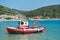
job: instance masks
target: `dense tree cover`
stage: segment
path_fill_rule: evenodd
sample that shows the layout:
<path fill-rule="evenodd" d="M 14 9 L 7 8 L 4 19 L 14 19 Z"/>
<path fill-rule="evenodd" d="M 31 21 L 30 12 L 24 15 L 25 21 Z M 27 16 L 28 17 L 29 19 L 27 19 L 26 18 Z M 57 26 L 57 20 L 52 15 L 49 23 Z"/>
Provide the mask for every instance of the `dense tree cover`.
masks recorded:
<path fill-rule="evenodd" d="M 13 19 L 9 17 L 7 18 L 6 19 L 6 20 L 10 20 Z"/>
<path fill-rule="evenodd" d="M 60 5 L 52 5 L 39 8 L 34 10 L 26 11 L 21 11 L 13 9 L 10 9 L 4 6 L 0 5 L 0 16 L 2 14 L 6 14 L 10 15 L 13 14 L 13 15 L 18 13 L 23 14 L 27 17 L 32 17 L 39 16 L 43 16 L 44 18 L 48 17 L 53 18 L 60 18 Z"/>
<path fill-rule="evenodd" d="M 52 5 L 50 6 L 42 7 L 35 10 L 29 11 L 24 13 L 27 17 L 31 17 L 38 16 L 48 17 L 53 18 L 60 18 L 60 5 Z"/>
<path fill-rule="evenodd" d="M 1 14 L 12 15 L 19 13 L 18 12 L 14 10 L 4 6 L 0 5 L 0 16 Z"/>

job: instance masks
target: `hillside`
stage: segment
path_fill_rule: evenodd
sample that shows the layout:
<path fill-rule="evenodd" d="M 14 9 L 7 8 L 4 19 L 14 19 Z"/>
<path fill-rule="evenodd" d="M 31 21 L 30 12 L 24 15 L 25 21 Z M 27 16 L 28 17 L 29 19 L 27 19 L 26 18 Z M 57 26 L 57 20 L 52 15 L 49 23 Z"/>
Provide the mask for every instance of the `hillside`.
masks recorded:
<path fill-rule="evenodd" d="M 60 18 L 60 5 L 52 5 L 39 8 L 34 10 L 26 11 L 22 11 L 14 9 L 11 9 L 7 7 L 0 5 L 0 15 L 3 14 L 11 15 L 18 14 L 23 14 L 27 17 L 29 17 L 33 18 L 31 17 L 42 16 L 44 18 L 48 18 L 46 17 L 53 18 Z"/>
<path fill-rule="evenodd" d="M 28 17 L 41 16 L 43 16 L 45 19 L 45 17 L 56 18 L 60 18 L 60 5 L 49 5 L 51 6 L 47 6 L 39 8 L 35 10 L 29 11 L 22 14 L 24 14 Z"/>
<path fill-rule="evenodd" d="M 7 7 L 0 5 L 0 16 L 2 14 L 13 15 L 19 13 L 23 13 L 23 11 L 20 11 L 15 9 L 11 9 Z"/>
<path fill-rule="evenodd" d="M 14 10 L 16 12 L 21 13 L 25 13 L 26 11 L 17 10 L 15 9 L 11 9 Z"/>

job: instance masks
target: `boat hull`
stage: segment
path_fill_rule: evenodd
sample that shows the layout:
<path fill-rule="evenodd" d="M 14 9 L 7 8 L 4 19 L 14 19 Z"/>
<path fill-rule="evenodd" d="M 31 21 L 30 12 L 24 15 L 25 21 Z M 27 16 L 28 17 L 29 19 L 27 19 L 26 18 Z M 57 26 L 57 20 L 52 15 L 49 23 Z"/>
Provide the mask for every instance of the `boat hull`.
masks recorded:
<path fill-rule="evenodd" d="M 19 29 L 8 27 L 6 27 L 6 31 L 9 33 L 15 33 L 26 34 L 35 33 L 40 32 L 44 32 L 45 31 L 45 27 L 38 28 L 30 29 L 32 28 L 26 29 Z"/>

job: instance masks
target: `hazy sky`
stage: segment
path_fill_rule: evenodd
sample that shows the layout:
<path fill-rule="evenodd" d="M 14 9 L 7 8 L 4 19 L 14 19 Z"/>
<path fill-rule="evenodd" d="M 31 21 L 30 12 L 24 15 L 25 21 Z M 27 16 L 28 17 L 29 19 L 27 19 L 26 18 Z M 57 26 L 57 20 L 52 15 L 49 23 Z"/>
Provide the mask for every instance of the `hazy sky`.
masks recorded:
<path fill-rule="evenodd" d="M 1 5 L 11 8 L 19 10 L 24 10 L 24 11 L 36 9 L 42 7 L 50 5 L 53 5 L 60 4 L 60 0 L 0 0 L 0 5 Z"/>

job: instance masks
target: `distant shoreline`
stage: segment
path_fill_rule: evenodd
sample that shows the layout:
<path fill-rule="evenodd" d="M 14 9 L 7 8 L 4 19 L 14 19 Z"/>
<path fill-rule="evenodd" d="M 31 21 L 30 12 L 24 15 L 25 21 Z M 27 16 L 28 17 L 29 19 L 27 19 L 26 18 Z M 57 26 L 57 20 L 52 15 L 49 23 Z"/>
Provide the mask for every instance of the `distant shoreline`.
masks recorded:
<path fill-rule="evenodd" d="M 32 20 L 60 20 L 60 19 L 29 19 Z"/>
<path fill-rule="evenodd" d="M 28 19 L 31 20 L 60 20 L 60 19 Z M 22 20 L 0 20 L 1 21 L 20 21 Z M 22 19 L 23 22 L 24 19 Z"/>

